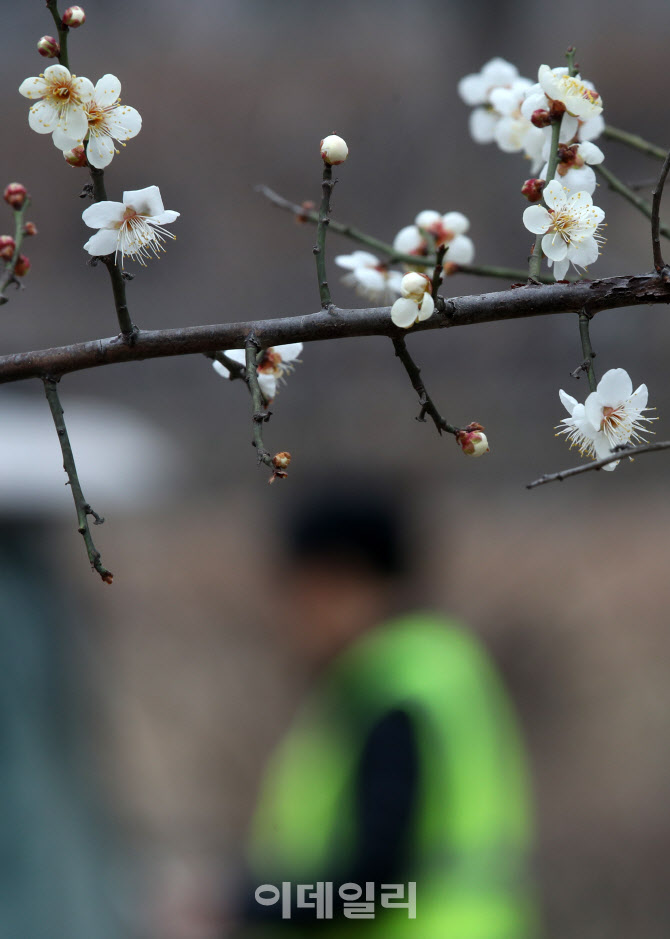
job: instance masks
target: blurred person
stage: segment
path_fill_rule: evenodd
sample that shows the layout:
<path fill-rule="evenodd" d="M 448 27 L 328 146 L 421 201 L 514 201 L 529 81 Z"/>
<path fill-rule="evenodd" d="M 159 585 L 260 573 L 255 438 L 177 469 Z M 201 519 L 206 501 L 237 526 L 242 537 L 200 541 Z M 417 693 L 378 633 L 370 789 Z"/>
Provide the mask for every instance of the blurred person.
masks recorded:
<path fill-rule="evenodd" d="M 296 648 L 314 674 L 313 689 L 269 762 L 251 828 L 243 918 L 237 936 L 330 934 L 453 939 L 527 939 L 536 933 L 536 910 L 527 868 L 532 841 L 531 803 L 523 745 L 510 703 L 496 671 L 479 642 L 464 626 L 433 612 L 406 610 L 411 556 L 421 552 L 410 544 L 398 507 L 402 492 L 387 497 L 380 488 L 333 486 L 303 502 L 283 530 L 281 589 L 276 608 Z"/>

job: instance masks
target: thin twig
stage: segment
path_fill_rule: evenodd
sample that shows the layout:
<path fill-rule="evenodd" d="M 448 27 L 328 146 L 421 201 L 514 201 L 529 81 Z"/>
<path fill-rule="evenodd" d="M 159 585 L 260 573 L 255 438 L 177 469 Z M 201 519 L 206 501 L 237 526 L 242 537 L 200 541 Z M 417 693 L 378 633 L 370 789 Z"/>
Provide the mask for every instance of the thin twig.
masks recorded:
<path fill-rule="evenodd" d="M 317 230 L 317 242 L 313 250 L 315 257 L 319 290 L 322 309 L 329 309 L 333 304 L 327 279 L 325 246 L 328 227 L 331 221 L 330 216 L 330 202 L 332 191 L 335 183 L 332 179 L 332 165 L 324 162 L 322 181 L 322 198 L 318 217 Z"/>
<path fill-rule="evenodd" d="M 245 366 L 229 357 L 223 352 L 217 351 L 215 352 L 207 352 L 203 354 L 208 358 L 216 361 L 223 365 L 229 372 L 228 380 L 235 380 L 237 379 L 246 380 L 246 371 Z"/>
<path fill-rule="evenodd" d="M 257 449 L 258 463 L 262 462 L 268 466 L 273 467 L 272 457 L 264 445 L 263 438 L 263 424 L 267 422 L 271 416 L 266 406 L 266 402 L 259 384 L 257 370 L 257 353 L 260 349 L 260 344 L 251 332 L 245 341 L 246 361 L 246 373 L 245 378 L 251 394 L 252 404 L 253 446 Z"/>
<path fill-rule="evenodd" d="M 670 168 L 670 151 L 664 161 L 658 181 L 652 193 L 652 202 L 651 225 L 654 265 L 657 272 L 661 273 L 666 266 L 663 258 L 660 241 L 660 208 L 663 191 L 667 175 Z"/>
<path fill-rule="evenodd" d="M 587 372 L 589 387 L 592 392 L 597 390 L 597 384 L 593 362 L 595 355 L 592 348 L 590 336 L 590 324 L 591 316 L 585 311 L 579 312 L 579 325 L 582 348 L 584 359 L 582 369 Z"/>
<path fill-rule="evenodd" d="M 448 250 L 448 244 L 443 244 L 437 249 L 435 266 L 432 277 L 431 288 L 432 296 L 437 306 L 438 297 L 438 293 L 442 284 L 444 273 L 444 269 L 443 265 L 445 256 Z"/>
<path fill-rule="evenodd" d="M 57 0 L 47 0 L 46 5 L 52 16 L 57 29 L 60 51 L 58 58 L 60 64 L 69 69 L 68 42 L 69 27 L 63 24 L 61 15 L 58 10 Z"/>
<path fill-rule="evenodd" d="M 444 431 L 454 435 L 458 434 L 460 428 L 450 424 L 442 417 L 429 395 L 421 378 L 421 371 L 412 358 L 407 348 L 404 336 L 393 336 L 392 340 L 396 355 L 402 363 L 419 398 L 421 410 L 417 420 L 424 422 L 427 415 L 431 418 L 439 434 Z"/>
<path fill-rule="evenodd" d="M 608 138 L 623 143 L 628 146 L 642 152 L 661 160 L 665 159 L 667 151 L 663 148 L 649 142 L 638 135 L 627 132 L 614 127 L 608 124 L 604 127 L 603 136 Z"/>
<path fill-rule="evenodd" d="M 563 116 L 561 113 L 552 125 L 551 141 L 547 173 L 547 184 L 554 179 L 555 174 L 558 163 L 558 152 L 560 132 Z M 540 281 L 541 268 L 541 264 L 543 256 L 542 245 L 544 234 L 540 233 L 536 235 L 534 247 L 529 260 L 529 280 L 535 284 Z M 546 205 L 544 198 L 543 201 Z"/>
<path fill-rule="evenodd" d="M 598 175 L 603 178 L 611 189 L 619 194 L 648 218 L 652 219 L 652 204 L 638 195 L 603 164 L 600 164 L 593 167 Z M 670 238 L 670 229 L 664 225 L 659 227 L 660 232 L 665 238 Z"/>
<path fill-rule="evenodd" d="M 376 250 L 386 255 L 391 263 L 400 262 L 416 267 L 433 268 L 437 261 L 435 254 L 422 256 L 397 252 L 391 245 L 352 226 L 330 219 L 329 229 L 355 242 Z M 498 266 L 467 264 L 458 264 L 455 272 L 467 274 L 505 279 L 513 283 L 523 283 L 527 278 L 527 272 L 521 269 Z M 278 194 L 265 185 L 257 185 L 255 189 L 277 207 L 289 212 L 300 221 L 318 224 L 319 216 L 317 212 L 293 202 Z M 541 283 L 554 283 L 554 277 L 542 275 L 538 278 Z"/>
<path fill-rule="evenodd" d="M 31 203 L 29 197 L 26 197 L 22 206 L 18 209 L 14 209 L 15 230 L 14 237 L 15 247 L 11 259 L 6 263 L 4 272 L 0 278 L 0 305 L 8 302 L 8 298 L 4 294 L 6 287 L 13 283 L 21 286 L 14 271 L 19 257 L 25 233 L 25 225 L 24 221 L 26 212 Z"/>
<path fill-rule="evenodd" d="M 64 418 L 64 413 L 59 399 L 57 381 L 48 377 L 43 380 L 46 395 L 58 436 L 63 458 L 63 467 L 67 475 L 77 513 L 78 529 L 84 540 L 92 569 L 96 571 L 105 583 L 112 584 L 113 574 L 102 564 L 101 556 L 92 539 L 88 522 L 88 516 L 93 517 L 95 525 L 102 524 L 103 520 L 91 507 L 84 497 L 78 476 L 75 461 Z"/>
<path fill-rule="evenodd" d="M 525 486 L 528 490 L 544 484 L 556 481 L 562 481 L 567 478 L 591 471 L 600 471 L 604 466 L 627 457 L 633 458 L 644 453 L 670 449 L 670 441 L 662 441 L 636 446 L 621 445 L 613 450 L 611 455 L 605 458 L 555 473 L 546 474 Z"/>

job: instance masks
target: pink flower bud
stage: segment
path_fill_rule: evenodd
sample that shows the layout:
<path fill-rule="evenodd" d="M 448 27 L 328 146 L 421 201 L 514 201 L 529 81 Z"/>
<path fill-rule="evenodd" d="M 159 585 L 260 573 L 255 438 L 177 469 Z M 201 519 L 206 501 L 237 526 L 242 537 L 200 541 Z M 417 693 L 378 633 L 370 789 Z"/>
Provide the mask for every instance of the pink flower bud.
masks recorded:
<path fill-rule="evenodd" d="M 25 236 L 34 236 L 38 234 L 38 231 L 34 223 L 29 221 L 24 224 L 23 232 Z"/>
<path fill-rule="evenodd" d="M 15 249 L 15 243 L 14 238 L 8 235 L 2 235 L 0 238 L 0 257 L 6 260 L 11 260 Z"/>
<path fill-rule="evenodd" d="M 84 167 L 88 166 L 85 149 L 81 144 L 72 149 L 63 152 L 64 160 L 70 165 L 74 167 Z"/>
<path fill-rule="evenodd" d="M 62 17 L 62 21 L 63 25 L 72 28 L 76 28 L 82 25 L 86 19 L 84 10 L 79 6 L 73 6 L 66 9 Z"/>
<path fill-rule="evenodd" d="M 38 53 L 44 57 L 51 58 L 59 56 L 60 52 L 60 45 L 55 37 L 45 35 L 38 41 L 37 45 Z"/>
<path fill-rule="evenodd" d="M 533 125 L 539 128 L 543 128 L 551 125 L 552 121 L 552 115 L 548 110 L 542 109 L 537 109 L 532 114 L 530 120 Z"/>
<path fill-rule="evenodd" d="M 15 265 L 14 270 L 15 275 L 20 277 L 25 275 L 29 271 L 31 264 L 28 258 L 24 255 L 20 255 Z"/>
<path fill-rule="evenodd" d="M 4 194 L 4 198 L 7 203 L 17 210 L 22 207 L 28 195 L 26 188 L 21 183 L 10 183 L 5 189 Z"/>
<path fill-rule="evenodd" d="M 530 203 L 538 203 L 542 198 L 542 193 L 547 181 L 537 178 L 532 178 L 527 180 L 526 180 L 521 189 L 521 192 Z"/>
<path fill-rule="evenodd" d="M 465 428 L 458 431 L 456 435 L 456 440 L 463 452 L 467 455 L 475 457 L 479 457 L 490 451 L 486 436 L 483 432 L 483 426 L 477 422 L 473 422 Z"/>
<path fill-rule="evenodd" d="M 321 141 L 320 148 L 321 152 L 321 156 L 325 163 L 332 165 L 338 165 L 342 163 L 347 159 L 348 153 L 348 148 L 346 142 L 340 137 L 336 135 L 329 135 Z"/>

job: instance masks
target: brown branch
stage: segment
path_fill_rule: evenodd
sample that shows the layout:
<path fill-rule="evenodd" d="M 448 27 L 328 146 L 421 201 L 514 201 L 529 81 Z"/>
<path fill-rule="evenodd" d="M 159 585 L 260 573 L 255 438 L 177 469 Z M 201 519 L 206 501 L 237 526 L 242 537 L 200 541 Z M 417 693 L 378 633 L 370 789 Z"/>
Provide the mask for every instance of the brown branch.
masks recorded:
<path fill-rule="evenodd" d="M 552 474 L 546 474 L 525 486 L 528 490 L 544 484 L 556 481 L 562 481 L 567 478 L 587 472 L 601 470 L 604 466 L 627 457 L 631 458 L 644 453 L 670 449 L 670 441 L 662 441 L 637 446 L 621 445 L 613 450 L 611 456 Z"/>
<path fill-rule="evenodd" d="M 402 363 L 419 398 L 422 410 L 416 419 L 424 423 L 426 414 L 431 418 L 439 434 L 445 431 L 454 435 L 458 434 L 459 428 L 448 423 L 441 415 L 427 392 L 421 376 L 421 371 L 412 358 L 407 348 L 404 336 L 392 336 L 395 353 Z"/>
<path fill-rule="evenodd" d="M 32 378 L 57 377 L 70 372 L 118 363 L 155 358 L 214 352 L 224 349 L 244 348 L 246 339 L 252 331 L 263 348 L 285 343 L 307 342 L 364 336 L 392 336 L 397 334 L 388 307 L 319 311 L 308 316 L 300 315 L 248 322 L 228 323 L 138 332 L 132 346 L 119 336 L 36 351 L 31 351 L 0 356 L 0 384 Z M 524 286 L 496 292 L 447 299 L 445 314 L 438 313 L 411 328 L 411 332 L 554 314 L 586 312 L 592 315 L 602 310 L 670 302 L 670 285 L 652 271 L 646 274 L 614 277 L 591 281 Z"/>
<path fill-rule="evenodd" d="M 654 265 L 657 272 L 661 273 L 665 267 L 665 263 L 663 259 L 660 241 L 660 234 L 661 230 L 660 221 L 660 210 L 661 200 L 666 179 L 670 166 L 670 151 L 666 157 L 657 183 L 652 193 L 651 227 Z"/>

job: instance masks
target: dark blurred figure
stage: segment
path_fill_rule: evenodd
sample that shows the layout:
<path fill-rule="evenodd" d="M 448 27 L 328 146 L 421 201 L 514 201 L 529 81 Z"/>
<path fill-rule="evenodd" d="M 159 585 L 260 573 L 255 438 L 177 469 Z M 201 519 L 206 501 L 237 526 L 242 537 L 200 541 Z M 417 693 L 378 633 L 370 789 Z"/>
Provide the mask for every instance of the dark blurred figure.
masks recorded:
<path fill-rule="evenodd" d="M 526 939 L 536 933 L 536 912 L 526 873 L 532 828 L 526 764 L 515 717 L 494 668 L 477 640 L 459 624 L 431 612 L 401 612 L 409 581 L 411 545 L 397 506 L 403 493 L 386 496 L 379 487 L 328 488 L 299 507 L 285 528 L 283 593 L 277 604 L 300 654 L 316 672 L 313 690 L 268 765 L 253 823 L 249 852 L 249 880 L 241 936 L 309 934 L 439 937 L 443 939 Z"/>

